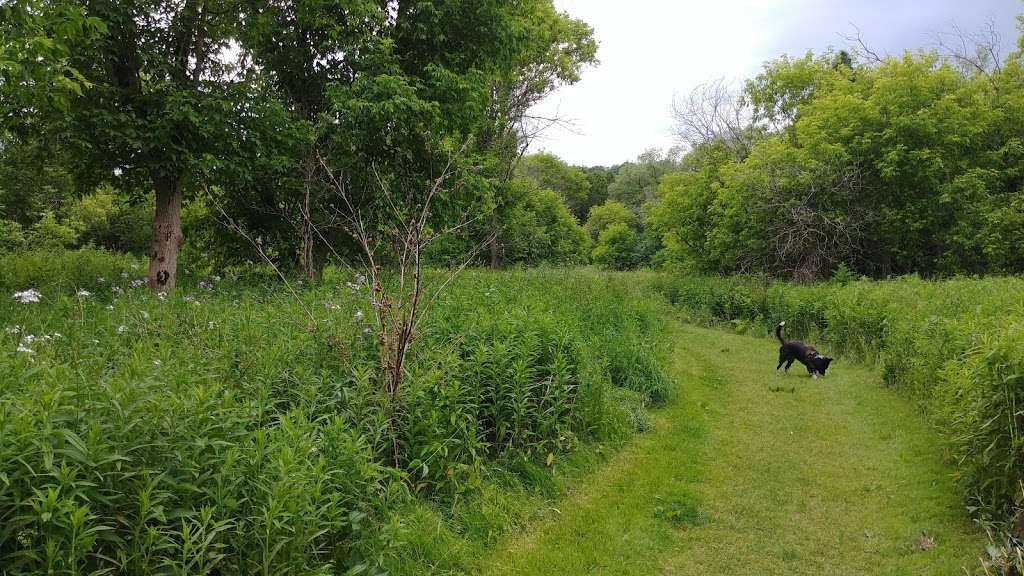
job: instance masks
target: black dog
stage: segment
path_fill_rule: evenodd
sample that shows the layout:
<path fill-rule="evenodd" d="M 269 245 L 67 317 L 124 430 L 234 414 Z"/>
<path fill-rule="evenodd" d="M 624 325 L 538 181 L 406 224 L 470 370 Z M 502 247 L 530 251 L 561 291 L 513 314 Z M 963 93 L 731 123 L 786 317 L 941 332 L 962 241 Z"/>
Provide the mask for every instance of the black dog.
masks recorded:
<path fill-rule="evenodd" d="M 820 375 L 824 377 L 826 370 L 833 359 L 822 355 L 811 346 L 801 341 L 784 340 L 780 334 L 785 323 L 783 320 L 775 329 L 776 335 L 781 344 L 779 355 L 779 363 L 777 367 L 777 374 L 784 362 L 786 374 L 795 360 L 799 360 L 807 369 L 812 378 L 816 378 Z"/>

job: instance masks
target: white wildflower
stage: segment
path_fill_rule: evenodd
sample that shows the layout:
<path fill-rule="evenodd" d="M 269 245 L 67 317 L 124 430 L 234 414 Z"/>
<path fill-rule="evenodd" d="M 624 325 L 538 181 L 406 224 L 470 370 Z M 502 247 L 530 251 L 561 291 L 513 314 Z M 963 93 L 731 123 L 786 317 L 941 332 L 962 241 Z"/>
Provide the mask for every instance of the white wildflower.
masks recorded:
<path fill-rule="evenodd" d="M 358 321 L 362 321 L 364 318 L 364 313 L 361 311 L 357 311 L 355 315 L 355 317 Z"/>
<path fill-rule="evenodd" d="M 159 301 L 166 301 L 167 296 L 166 292 L 161 291 L 156 296 Z"/>
<path fill-rule="evenodd" d="M 160 366 L 162 363 L 162 361 L 158 359 L 154 360 L 153 359 L 153 364 L 157 366 Z"/>
<path fill-rule="evenodd" d="M 99 277 L 96 281 L 100 284 L 104 284 L 106 281 L 104 277 Z"/>
<path fill-rule="evenodd" d="M 13 295 L 13 298 L 17 299 L 23 304 L 39 302 L 41 297 L 40 293 L 33 289 L 28 289 L 28 290 L 17 292 Z"/>
<path fill-rule="evenodd" d="M 131 265 L 132 270 L 137 270 L 139 269 L 139 265 L 134 263 Z"/>
<path fill-rule="evenodd" d="M 145 311 L 142 311 L 141 314 L 144 320 L 145 319 L 149 319 L 149 313 Z"/>
<path fill-rule="evenodd" d="M 127 272 L 122 272 L 121 276 L 123 279 L 127 279 L 129 276 Z"/>
<path fill-rule="evenodd" d="M 214 330 L 218 327 L 217 326 L 216 322 L 210 321 L 208 324 L 208 329 L 210 330 Z"/>
<path fill-rule="evenodd" d="M 19 345 L 17 348 L 17 352 L 21 352 L 23 353 L 30 354 L 30 355 L 35 353 L 34 350 L 30 349 L 23 345 Z"/>
<path fill-rule="evenodd" d="M 80 289 L 77 293 L 77 296 L 82 297 L 88 297 L 93 295 L 92 293 L 84 289 Z"/>
<path fill-rule="evenodd" d="M 123 334 L 127 329 L 126 326 L 122 325 L 121 324 L 118 328 L 118 332 L 119 334 Z"/>
<path fill-rule="evenodd" d="M 124 294 L 124 290 L 118 286 L 113 286 L 111 289 L 112 292 L 119 295 L 123 295 Z"/>
<path fill-rule="evenodd" d="M 114 308 L 114 306 L 112 305 L 108 305 L 104 308 L 106 308 L 106 310 L 113 310 Z"/>
<path fill-rule="evenodd" d="M 29 334 L 25 334 L 22 339 L 22 344 L 27 346 L 33 344 L 37 338 L 33 335 Z"/>

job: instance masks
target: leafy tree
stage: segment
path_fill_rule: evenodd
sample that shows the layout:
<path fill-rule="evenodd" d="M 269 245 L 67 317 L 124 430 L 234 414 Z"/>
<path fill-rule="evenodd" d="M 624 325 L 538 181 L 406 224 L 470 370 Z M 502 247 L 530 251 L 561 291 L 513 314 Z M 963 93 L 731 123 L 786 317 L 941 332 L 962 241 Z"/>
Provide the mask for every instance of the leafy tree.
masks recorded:
<path fill-rule="evenodd" d="M 70 107 L 71 100 L 82 93 L 91 84 L 72 63 L 73 55 L 79 43 L 95 40 L 106 31 L 105 23 L 89 14 L 79 2 L 44 0 L 15 0 L 0 4 L 0 118 L 5 126 L 31 122 L 34 111 L 41 107 L 50 107 L 65 111 Z"/>
<path fill-rule="evenodd" d="M 637 161 L 621 165 L 614 179 L 608 186 L 608 198 L 624 204 L 636 213 L 640 214 L 642 206 L 656 198 L 658 185 L 662 176 L 676 169 L 678 165 L 678 155 L 682 152 L 678 149 L 669 150 L 667 154 L 659 149 L 651 149 L 638 156 Z"/>
<path fill-rule="evenodd" d="M 633 256 L 636 245 L 637 235 L 635 231 L 623 223 L 615 223 L 606 228 L 599 236 L 597 245 L 594 249 L 592 255 L 595 264 L 607 269 L 622 270 L 630 268 L 633 260 Z"/>
<path fill-rule="evenodd" d="M 602 205 L 592 207 L 585 225 L 585 228 L 595 242 L 604 230 L 614 224 L 624 224 L 636 232 L 640 227 L 640 221 L 636 214 L 620 202 L 611 200 Z"/>
<path fill-rule="evenodd" d="M 478 131 L 481 148 L 488 152 L 487 171 L 495 183 L 493 206 L 486 234 L 507 227 L 512 215 L 508 214 L 523 199 L 512 196 L 520 188 L 508 185 L 515 174 L 516 166 L 534 139 L 548 127 L 559 122 L 559 118 L 545 118 L 534 115 L 531 108 L 560 87 L 578 82 L 583 67 L 597 64 L 597 43 L 593 36 L 593 29 L 585 23 L 557 11 L 550 0 L 529 0 L 516 4 L 514 34 L 504 42 L 510 56 L 507 65 L 491 72 L 490 99 L 486 125 Z M 504 260 L 498 235 L 494 235 L 490 245 L 491 268 L 499 268 Z M 581 201 L 576 207 L 578 220 L 587 214 L 584 204 L 593 205 L 597 200 Z"/>
<path fill-rule="evenodd" d="M 588 261 L 589 237 L 564 204 L 558 194 L 550 190 L 537 190 L 526 181 L 517 179 L 509 182 L 520 201 L 506 209 L 508 225 L 500 231 L 498 241 L 503 248 L 507 262 L 534 265 L 543 263 L 556 264 L 580 264 Z"/>
<path fill-rule="evenodd" d="M 207 155 L 217 154 L 230 121 L 245 104 L 227 93 L 232 83 L 226 63 L 220 57 L 229 46 L 239 15 L 237 3 L 215 0 L 185 3 L 162 0 L 151 0 L 130 3 L 99 0 L 82 5 L 66 0 L 40 0 L 15 4 L 31 21 L 26 36 L 48 35 L 68 39 L 58 44 L 60 53 L 47 64 L 45 72 L 34 72 L 32 76 L 73 77 L 73 93 L 81 89 L 81 95 L 65 101 L 45 90 L 36 90 L 38 82 L 17 93 L 25 121 L 56 140 L 59 136 L 67 146 L 79 174 L 96 183 L 116 175 L 125 188 L 141 191 L 154 190 L 156 199 L 148 279 L 151 289 L 167 290 L 174 287 L 178 252 L 183 240 L 180 225 L 181 206 L 188 179 Z"/>
<path fill-rule="evenodd" d="M 608 199 L 608 187 L 614 179 L 615 173 L 611 170 L 601 166 L 595 167 L 583 168 L 590 183 L 590 191 L 588 197 L 587 204 L 592 207 L 604 204 Z"/>
<path fill-rule="evenodd" d="M 569 209 L 580 222 L 584 221 L 590 207 L 588 203 L 591 184 L 586 174 L 582 169 L 570 166 L 554 155 L 543 152 L 524 157 L 515 170 L 518 176 L 527 180 L 537 189 L 545 189 L 556 191 Z"/>

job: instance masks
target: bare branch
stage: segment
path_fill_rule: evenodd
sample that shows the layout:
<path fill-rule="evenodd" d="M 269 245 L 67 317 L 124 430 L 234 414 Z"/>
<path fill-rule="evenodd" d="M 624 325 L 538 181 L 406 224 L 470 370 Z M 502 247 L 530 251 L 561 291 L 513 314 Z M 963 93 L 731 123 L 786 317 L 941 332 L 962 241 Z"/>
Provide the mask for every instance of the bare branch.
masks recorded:
<path fill-rule="evenodd" d="M 884 59 L 868 46 L 859 28 L 851 22 L 850 25 L 855 29 L 855 35 L 849 35 L 839 34 L 847 43 L 850 49 L 859 56 L 876 63 L 879 63 Z M 885 54 L 886 58 L 889 55 Z"/>

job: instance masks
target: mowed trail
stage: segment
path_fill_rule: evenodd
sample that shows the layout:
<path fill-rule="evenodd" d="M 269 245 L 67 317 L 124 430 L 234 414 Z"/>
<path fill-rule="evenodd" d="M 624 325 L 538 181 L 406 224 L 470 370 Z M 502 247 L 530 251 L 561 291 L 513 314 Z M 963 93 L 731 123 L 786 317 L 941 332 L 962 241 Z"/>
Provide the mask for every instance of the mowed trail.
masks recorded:
<path fill-rule="evenodd" d="M 825 379 L 811 380 L 801 365 L 794 365 L 788 377 L 774 374 L 778 345 L 770 341 L 671 323 L 675 343 L 673 357 L 679 396 L 655 415 L 655 430 L 636 439 L 575 487 L 557 507 L 481 561 L 477 574 L 611 574 L 752 575 L 964 574 L 964 566 L 974 569 L 987 541 L 966 516 L 950 477 L 952 469 L 943 463 L 941 441 L 912 405 L 880 387 L 878 375 L 870 369 L 836 360 Z"/>

